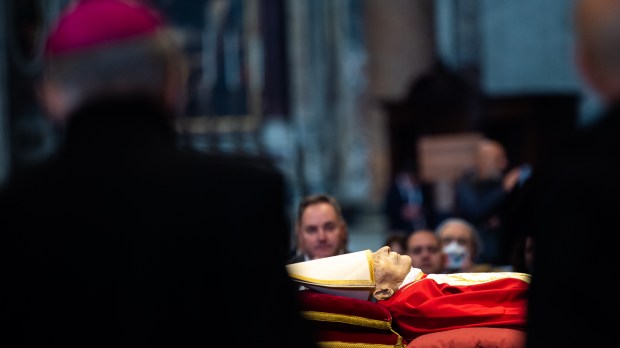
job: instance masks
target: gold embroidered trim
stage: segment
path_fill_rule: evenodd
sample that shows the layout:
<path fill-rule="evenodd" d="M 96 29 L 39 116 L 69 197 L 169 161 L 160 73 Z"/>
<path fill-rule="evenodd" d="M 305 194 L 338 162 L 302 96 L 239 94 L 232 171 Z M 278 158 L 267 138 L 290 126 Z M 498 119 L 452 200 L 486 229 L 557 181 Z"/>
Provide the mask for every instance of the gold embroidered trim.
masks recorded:
<path fill-rule="evenodd" d="M 336 288 L 340 287 L 345 288 L 363 288 L 374 289 L 374 281 L 364 280 L 330 280 L 318 279 L 307 277 L 295 275 L 290 276 L 297 281 L 302 284 L 314 285 L 326 287 L 332 287 Z"/>
<path fill-rule="evenodd" d="M 390 321 L 381 320 L 377 319 L 371 319 L 363 317 L 350 315 L 332 313 L 313 311 L 301 311 L 302 315 L 306 318 L 310 320 L 329 322 L 336 322 L 372 328 L 376 329 L 387 330 L 392 330 Z"/>
<path fill-rule="evenodd" d="M 375 278 L 374 265 L 372 259 L 372 253 L 368 248 L 365 252 L 368 264 L 369 271 L 370 275 L 370 280 L 333 280 L 319 279 L 297 275 L 298 274 L 290 274 L 291 278 L 292 278 L 303 284 L 314 285 L 318 285 L 326 287 L 362 288 L 374 289 L 375 285 Z"/>
<path fill-rule="evenodd" d="M 517 279 L 529 284 L 532 276 L 529 274 L 517 272 L 474 272 L 472 273 L 463 273 L 441 274 L 436 274 L 428 275 L 426 279 L 432 279 L 439 283 L 445 283 L 458 286 L 461 285 L 472 285 L 508 278 Z"/>
<path fill-rule="evenodd" d="M 407 346 L 401 342 L 403 341 L 399 338 L 397 343 L 394 345 L 379 344 L 363 343 L 355 343 L 336 341 L 329 341 L 317 342 L 320 348 L 326 348 L 404 348 Z"/>
<path fill-rule="evenodd" d="M 360 326 L 389 331 L 396 336 L 396 341 L 394 345 L 363 343 L 359 343 L 336 341 L 320 341 L 316 343 L 321 347 L 326 348 L 406 348 L 406 346 L 401 335 L 392 328 L 391 323 L 391 319 L 388 320 L 372 319 L 357 316 L 331 313 L 314 311 L 301 311 L 302 315 L 307 319 L 311 320 L 329 322 L 335 322 Z"/>
<path fill-rule="evenodd" d="M 368 263 L 368 265 L 370 273 L 371 282 L 373 285 L 374 288 L 375 280 L 375 273 L 374 264 L 372 258 L 372 253 L 368 248 L 366 251 L 366 255 Z"/>

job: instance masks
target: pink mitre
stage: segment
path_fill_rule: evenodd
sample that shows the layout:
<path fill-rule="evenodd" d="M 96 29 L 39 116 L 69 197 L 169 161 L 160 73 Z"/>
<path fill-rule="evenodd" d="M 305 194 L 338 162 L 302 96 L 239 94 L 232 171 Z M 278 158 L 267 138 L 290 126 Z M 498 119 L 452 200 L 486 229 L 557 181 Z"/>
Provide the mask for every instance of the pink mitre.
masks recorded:
<path fill-rule="evenodd" d="M 150 34 L 162 26 L 164 22 L 162 14 L 138 0 L 78 0 L 71 4 L 62 13 L 56 24 L 51 30 L 46 43 L 45 52 L 46 56 L 52 56 L 75 52 L 94 47 Z"/>

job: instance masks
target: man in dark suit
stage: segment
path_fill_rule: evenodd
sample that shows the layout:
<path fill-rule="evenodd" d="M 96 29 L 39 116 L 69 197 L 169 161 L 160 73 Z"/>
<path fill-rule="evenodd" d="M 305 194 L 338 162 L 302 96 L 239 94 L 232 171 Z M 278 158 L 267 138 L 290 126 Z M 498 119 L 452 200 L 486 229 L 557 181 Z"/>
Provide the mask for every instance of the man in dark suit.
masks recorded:
<path fill-rule="evenodd" d="M 600 98 L 604 106 L 604 112 L 595 123 L 581 129 L 557 157 L 546 162 L 544 166 L 534 169 L 526 190 L 529 197 L 523 205 L 529 209 L 527 224 L 533 234 L 535 253 L 529 302 L 527 347 L 531 348 L 546 347 L 602 347 L 617 341 L 617 333 L 613 324 L 620 310 L 620 298 L 613 291 L 613 280 L 618 270 L 618 248 L 614 238 L 617 229 L 618 201 L 620 194 L 620 3 L 616 0 L 578 0 L 575 4 L 575 48 L 577 67 L 583 79 Z"/>
<path fill-rule="evenodd" d="M 161 15 L 136 1 L 108 0 L 81 1 L 62 13 L 47 42 L 41 92 L 43 106 L 65 136 L 57 154 L 45 163 L 13 177 L 3 188 L 0 204 L 1 236 L 0 345 L 6 347 L 38 346 L 175 347 L 207 347 L 218 341 L 231 345 L 298 347 L 315 345 L 297 307 L 296 291 L 284 268 L 290 243 L 285 198 L 285 180 L 268 160 L 239 156 L 209 155 L 177 147 L 172 121 L 182 111 L 186 73 L 184 57 Z M 233 249 L 230 244 L 236 237 L 244 241 Z"/>
<path fill-rule="evenodd" d="M 435 219 L 433 205 L 431 186 L 422 182 L 419 178 L 417 167 L 413 164 L 408 162 L 397 170 L 392 181 L 389 185 L 385 193 L 382 210 L 387 219 L 389 231 L 407 236 L 414 231 L 424 229 L 431 229 L 435 227 Z"/>

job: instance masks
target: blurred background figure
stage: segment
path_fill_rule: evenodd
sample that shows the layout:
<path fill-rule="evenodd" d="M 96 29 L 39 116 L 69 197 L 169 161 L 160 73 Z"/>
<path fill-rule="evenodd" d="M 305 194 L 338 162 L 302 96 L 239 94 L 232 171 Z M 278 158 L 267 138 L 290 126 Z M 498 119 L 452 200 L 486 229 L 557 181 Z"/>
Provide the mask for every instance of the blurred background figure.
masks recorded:
<path fill-rule="evenodd" d="M 184 117 L 177 121 L 178 143 L 206 152 L 238 152 L 261 153 L 273 159 L 290 182 L 288 216 L 294 222 L 297 202 L 306 194 L 326 191 L 337 196 L 347 217 L 350 249 L 374 248 L 386 241 L 387 222 L 381 207 L 385 192 L 400 164 L 416 158 L 417 139 L 473 132 L 501 141 L 513 163 L 536 163 L 560 144 L 557 140 L 578 121 L 583 123 L 579 82 L 567 54 L 572 48 L 572 28 L 568 25 L 570 1 L 395 1 L 388 4 L 381 0 L 335 2 L 328 0 L 297 2 L 289 8 L 289 0 L 256 1 L 210 0 L 185 1 L 149 0 L 168 15 L 190 58 L 188 101 Z M 0 0 L 0 43 L 6 48 L 0 55 L 0 144 L 0 184 L 9 172 L 36 164 L 56 150 L 56 136 L 35 100 L 33 81 L 41 77 L 42 40 L 60 6 L 72 0 Z M 442 218 L 451 212 L 452 179 L 445 185 L 442 171 L 427 176 L 425 163 L 416 159 L 423 183 L 442 183 L 435 203 Z M 459 150 L 434 157 L 439 162 L 458 156 Z M 524 28 L 523 17 L 533 18 Z M 317 57 L 309 65 L 306 57 Z M 227 98 L 218 97 L 223 89 Z"/>
<path fill-rule="evenodd" d="M 477 261 L 496 265 L 509 263 L 509 256 L 501 255 L 503 245 L 504 211 L 510 193 L 519 180 L 521 168 L 514 168 L 508 172 L 509 164 L 503 145 L 497 141 L 485 138 L 478 143 L 474 167 L 470 170 L 466 171 L 456 184 L 455 191 L 455 215 L 466 220 L 476 227 L 480 235 L 484 248 L 477 257 Z"/>
<path fill-rule="evenodd" d="M 583 80 L 602 102 L 603 107 L 601 115 L 587 127 L 579 128 L 573 138 L 563 146 L 563 150 L 547 161 L 531 177 L 530 199 L 523 206 L 527 209 L 524 218 L 529 220 L 535 244 L 535 253 L 528 313 L 528 348 L 556 346 L 561 347 L 605 346 L 617 340 L 617 332 L 611 324 L 620 311 L 620 298 L 612 291 L 607 293 L 609 276 L 614 278 L 618 270 L 618 245 L 615 240 L 620 192 L 620 63 L 620 2 L 616 0 L 576 0 L 574 4 L 573 21 L 575 33 L 574 60 L 578 72 Z M 566 305 L 576 300 L 580 303 L 576 306 Z M 588 278 L 577 280 L 582 275 Z"/>
<path fill-rule="evenodd" d="M 511 266 L 513 271 L 532 274 L 533 270 L 535 248 L 533 236 L 528 232 L 526 232 L 521 234 L 514 244 Z"/>
<path fill-rule="evenodd" d="M 486 247 L 480 239 L 478 232 L 474 226 L 466 220 L 459 218 L 448 218 L 438 225 L 435 231 L 441 242 L 444 253 L 447 259 L 445 269 L 445 273 L 474 272 L 490 271 L 492 265 L 480 263 L 477 261 L 481 251 Z"/>
<path fill-rule="evenodd" d="M 416 229 L 430 228 L 433 223 L 433 212 L 431 198 L 431 192 L 427 186 L 422 184 L 419 180 L 415 165 L 410 162 L 406 162 L 396 173 L 385 194 L 383 205 L 383 211 L 387 218 L 389 231 L 393 233 L 400 233 L 406 236 Z"/>
<path fill-rule="evenodd" d="M 338 255 L 349 252 L 347 247 L 348 239 L 348 230 L 346 222 L 344 219 L 340 205 L 336 198 L 327 194 L 320 193 L 306 196 L 300 202 L 298 206 L 297 217 L 295 225 L 295 231 L 297 239 L 296 255 L 289 259 L 289 263 L 293 263 Z"/>
<path fill-rule="evenodd" d="M 408 237 L 406 243 L 406 254 L 410 256 L 412 260 L 412 266 L 420 269 L 427 274 L 435 274 L 444 273 L 447 259 L 445 254 L 443 251 L 441 241 L 437 235 L 431 230 L 423 229 L 414 231 Z"/>
<path fill-rule="evenodd" d="M 406 238 L 403 234 L 397 233 L 388 236 L 385 241 L 384 246 L 389 246 L 391 250 L 400 254 L 405 254 L 406 252 Z"/>
<path fill-rule="evenodd" d="M 290 244 L 284 177 L 269 161 L 259 157 L 210 155 L 178 147 L 172 123 L 185 105 L 186 57 L 163 16 L 141 1 L 105 0 L 71 1 L 52 27 L 46 41 L 40 87 L 41 104 L 63 136 L 58 152 L 38 165 L 13 174 L 0 196 L 2 234 L 0 242 L 2 285 L 0 300 L 1 347 L 165 346 L 209 346 L 215 337 L 253 346 L 313 346 L 311 336 L 298 309 L 295 289 L 284 268 Z M 261 291 L 259 302 L 239 283 L 264 285 L 269 291 Z M 231 236 L 242 239 L 249 247 L 241 254 L 228 248 Z M 247 272 L 249 259 L 259 272 Z M 239 336 L 239 317 L 243 317 L 243 335 Z"/>

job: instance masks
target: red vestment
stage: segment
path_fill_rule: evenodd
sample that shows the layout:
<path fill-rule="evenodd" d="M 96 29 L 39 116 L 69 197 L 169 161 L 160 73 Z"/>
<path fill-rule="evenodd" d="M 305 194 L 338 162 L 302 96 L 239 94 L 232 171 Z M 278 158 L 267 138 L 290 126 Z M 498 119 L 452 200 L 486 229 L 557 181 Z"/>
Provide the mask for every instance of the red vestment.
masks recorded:
<path fill-rule="evenodd" d="M 474 327 L 485 327 L 508 328 L 524 330 L 526 322 L 527 294 L 529 283 L 520 279 L 510 278 L 505 278 L 489 281 L 464 285 L 451 285 L 447 283 L 439 283 L 432 279 L 426 278 L 407 284 L 394 293 L 393 297 L 376 303 L 386 307 L 391 312 L 395 329 L 400 334 L 409 342 L 423 334 L 457 328 Z"/>

